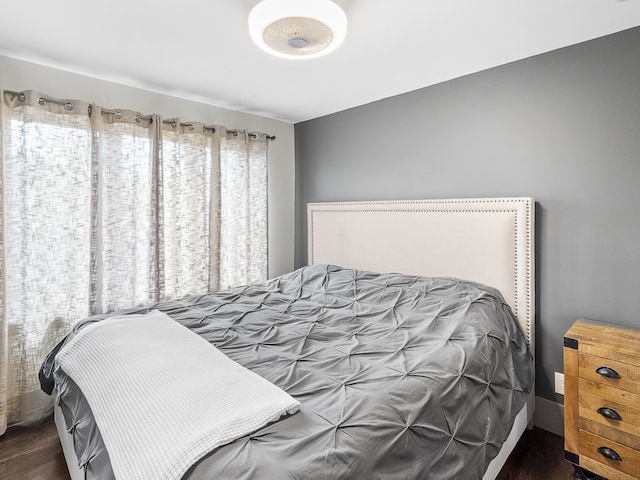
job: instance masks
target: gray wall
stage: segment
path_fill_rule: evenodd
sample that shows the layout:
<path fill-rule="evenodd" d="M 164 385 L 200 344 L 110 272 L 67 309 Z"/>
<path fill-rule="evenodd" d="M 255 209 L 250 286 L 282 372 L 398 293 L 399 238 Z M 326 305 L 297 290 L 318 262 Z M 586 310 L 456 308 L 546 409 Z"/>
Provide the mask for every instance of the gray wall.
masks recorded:
<path fill-rule="evenodd" d="M 493 196 L 532 196 L 536 198 L 537 232 L 537 395 L 562 403 L 562 397 L 554 395 L 553 371 L 562 371 L 562 336 L 576 318 L 590 318 L 627 326 L 640 326 L 640 208 L 640 27 L 630 30 L 513 63 L 296 125 L 296 267 L 306 263 L 306 203 L 321 201 L 474 197 Z"/>

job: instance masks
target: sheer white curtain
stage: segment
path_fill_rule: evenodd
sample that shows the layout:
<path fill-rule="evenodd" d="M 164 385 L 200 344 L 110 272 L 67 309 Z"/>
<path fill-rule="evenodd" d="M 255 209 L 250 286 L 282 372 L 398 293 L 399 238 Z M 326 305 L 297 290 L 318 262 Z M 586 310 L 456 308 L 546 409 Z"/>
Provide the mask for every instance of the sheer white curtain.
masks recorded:
<path fill-rule="evenodd" d="M 155 171 L 154 146 L 155 127 L 152 116 L 144 118 L 139 114 L 127 110 L 108 111 L 94 105 L 91 112 L 92 156 L 92 182 L 85 187 L 92 192 L 92 211 L 89 218 L 92 222 L 91 255 L 91 313 L 99 313 L 147 303 L 156 299 L 158 291 L 153 272 L 157 258 L 153 243 L 156 223 L 154 200 L 152 196 L 152 188 Z"/>
<path fill-rule="evenodd" d="M 3 216 L 1 237 L 4 249 L 2 269 L 3 286 L 3 308 L 0 331 L 3 338 L 0 370 L 4 384 L 0 394 L 0 410 L 3 416 L 0 431 L 4 430 L 7 422 L 38 419 L 51 407 L 38 390 L 37 367 L 48 351 L 65 333 L 73 321 L 89 314 L 89 285 L 91 250 L 91 152 L 91 129 L 86 104 L 77 103 L 73 111 L 65 110 L 64 105 L 49 103 L 39 106 L 37 93 L 25 92 L 24 96 L 4 95 L 2 141 Z"/>
<path fill-rule="evenodd" d="M 0 433 L 8 424 L 33 422 L 51 410 L 51 399 L 39 390 L 37 371 L 48 351 L 61 339 L 75 322 L 89 315 L 265 279 L 267 275 L 267 137 L 257 134 L 164 119 L 158 115 L 145 116 L 133 111 L 105 109 L 85 102 L 52 100 L 35 92 L 3 92 L 0 108 L 0 191 L 0 307 Z"/>
<path fill-rule="evenodd" d="M 159 256 L 163 261 L 159 262 L 160 297 L 178 298 L 192 292 L 204 292 L 219 287 L 220 215 L 219 211 L 220 197 L 220 127 L 213 129 L 198 123 L 182 124 L 177 120 L 163 122 L 162 160 L 162 193 L 160 207 L 164 227 Z"/>
<path fill-rule="evenodd" d="M 221 207 L 220 275 L 222 285 L 237 285 L 247 282 L 255 282 L 267 277 L 267 263 L 261 259 L 266 258 L 267 246 L 267 207 L 267 142 L 264 134 L 252 134 L 236 131 L 228 132 L 224 131 L 220 149 Z"/>

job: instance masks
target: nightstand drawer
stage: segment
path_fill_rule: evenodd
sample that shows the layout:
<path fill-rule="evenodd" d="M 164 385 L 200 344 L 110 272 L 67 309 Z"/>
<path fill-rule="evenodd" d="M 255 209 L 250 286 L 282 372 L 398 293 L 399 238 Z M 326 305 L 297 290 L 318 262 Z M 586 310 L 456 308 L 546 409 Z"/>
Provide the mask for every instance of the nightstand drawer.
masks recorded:
<path fill-rule="evenodd" d="M 640 478 L 640 451 L 632 449 L 607 439 L 582 430 L 579 432 L 580 444 L 580 455 L 585 456 L 599 463 L 637 478 Z"/>
<path fill-rule="evenodd" d="M 579 389 L 579 413 L 580 419 L 587 419 L 633 436 L 633 443 L 616 438 L 621 443 L 633 448 L 640 448 L 640 424 L 640 396 L 624 391 L 586 380 L 580 378 Z M 594 433 L 599 433 L 587 427 L 581 423 L 581 427 Z"/>
<path fill-rule="evenodd" d="M 637 366 L 588 354 L 579 353 L 579 377 L 588 379 L 593 381 L 640 395 L 640 370 Z"/>

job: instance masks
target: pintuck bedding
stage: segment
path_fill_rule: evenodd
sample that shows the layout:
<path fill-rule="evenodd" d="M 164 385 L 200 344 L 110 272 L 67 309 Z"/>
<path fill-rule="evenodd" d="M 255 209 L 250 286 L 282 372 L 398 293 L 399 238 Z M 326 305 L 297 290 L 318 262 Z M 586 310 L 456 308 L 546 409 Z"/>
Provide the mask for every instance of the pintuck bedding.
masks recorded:
<path fill-rule="evenodd" d="M 331 265 L 312 265 L 259 285 L 232 289 L 91 317 L 77 324 L 71 333 L 48 356 L 41 369 L 42 388 L 50 393 L 55 388 L 67 427 L 73 433 L 75 450 L 88 479 L 115 479 L 108 453 L 88 400 L 55 358 L 81 329 L 115 315 L 144 314 L 157 309 L 211 343 L 226 356 L 280 388 L 300 403 L 299 411 L 211 451 L 189 469 L 184 479 L 293 479 L 297 480 L 378 479 L 480 479 L 509 434 L 513 420 L 525 402 L 533 384 L 534 368 L 525 337 L 512 313 L 496 289 L 475 283 L 449 278 L 430 278 L 359 271 Z M 156 378 L 157 396 L 171 396 L 171 386 Z"/>

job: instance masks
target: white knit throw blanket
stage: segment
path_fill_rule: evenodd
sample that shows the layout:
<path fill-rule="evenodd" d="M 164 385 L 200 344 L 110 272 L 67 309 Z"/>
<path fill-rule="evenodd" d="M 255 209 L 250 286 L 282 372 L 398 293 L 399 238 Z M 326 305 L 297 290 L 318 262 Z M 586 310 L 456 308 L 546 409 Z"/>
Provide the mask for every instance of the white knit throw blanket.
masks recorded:
<path fill-rule="evenodd" d="M 288 413 L 298 411 L 299 403 L 279 388 L 228 358 L 205 340 L 159 311 L 153 311 L 145 315 L 116 316 L 85 327 L 58 353 L 56 360 L 65 373 L 75 381 L 87 399 L 105 443 L 116 479 L 121 480 L 131 479 L 142 480 L 180 479 L 192 465 L 213 449 L 250 433 Z"/>

